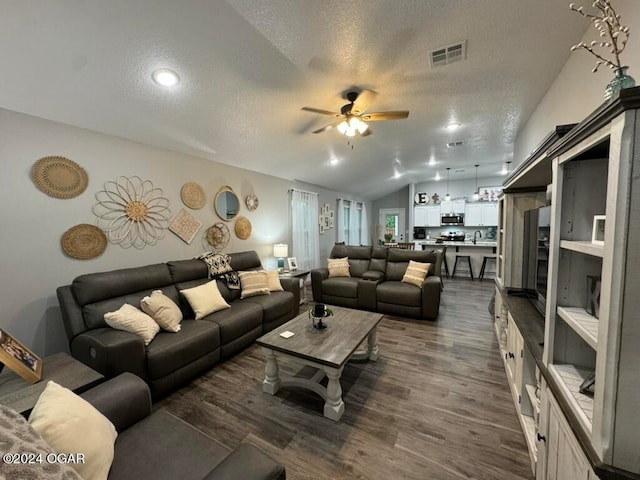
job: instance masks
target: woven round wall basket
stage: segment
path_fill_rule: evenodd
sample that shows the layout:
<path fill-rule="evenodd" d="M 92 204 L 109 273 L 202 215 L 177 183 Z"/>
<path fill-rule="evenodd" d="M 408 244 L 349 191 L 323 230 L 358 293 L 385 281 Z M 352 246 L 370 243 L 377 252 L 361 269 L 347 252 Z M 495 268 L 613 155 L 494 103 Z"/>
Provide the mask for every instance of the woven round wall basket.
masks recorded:
<path fill-rule="evenodd" d="M 206 202 L 206 195 L 204 189 L 198 184 L 194 182 L 189 182 L 184 184 L 181 190 L 181 197 L 184 204 L 188 207 L 192 209 L 199 209 L 203 208 Z"/>
<path fill-rule="evenodd" d="M 89 224 L 79 224 L 69 229 L 63 234 L 61 242 L 63 250 L 68 256 L 78 259 L 91 259 L 100 256 L 105 250 L 107 246 L 107 238 L 104 232 L 97 227 Z"/>
<path fill-rule="evenodd" d="M 239 217 L 235 224 L 235 232 L 237 237 L 242 240 L 246 240 L 250 237 L 252 230 L 252 226 L 250 221 L 245 217 Z"/>
<path fill-rule="evenodd" d="M 43 157 L 33 165 L 31 172 L 31 176 L 37 188 L 44 193 L 55 198 L 68 199 L 76 197 L 83 193 L 88 185 L 88 175 L 86 171 L 76 163 L 64 157 L 57 156 Z"/>

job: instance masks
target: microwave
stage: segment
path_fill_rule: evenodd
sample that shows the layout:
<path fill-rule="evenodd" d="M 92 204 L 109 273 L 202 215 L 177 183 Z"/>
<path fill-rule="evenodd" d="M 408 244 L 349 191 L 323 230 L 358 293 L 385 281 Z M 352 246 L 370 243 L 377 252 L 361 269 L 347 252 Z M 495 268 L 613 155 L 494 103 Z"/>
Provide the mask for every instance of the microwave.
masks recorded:
<path fill-rule="evenodd" d="M 441 226 L 460 226 L 464 225 L 464 214 L 448 213 L 450 214 L 441 214 Z"/>

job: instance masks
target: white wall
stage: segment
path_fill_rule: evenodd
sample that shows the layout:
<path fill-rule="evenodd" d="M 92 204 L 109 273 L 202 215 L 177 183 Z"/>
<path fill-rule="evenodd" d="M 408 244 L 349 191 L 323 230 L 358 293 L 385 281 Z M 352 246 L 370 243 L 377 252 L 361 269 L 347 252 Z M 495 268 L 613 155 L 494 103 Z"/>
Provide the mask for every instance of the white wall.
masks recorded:
<path fill-rule="evenodd" d="M 68 349 L 55 292 L 56 287 L 69 283 L 80 274 L 194 257 L 207 249 L 201 238 L 204 229 L 220 220 L 213 209 L 213 197 L 222 186 L 229 185 L 242 200 L 240 214 L 252 222 L 252 234 L 248 240 L 239 240 L 233 232 L 233 221 L 227 224 L 231 232 L 231 240 L 225 251 L 230 252 L 256 250 L 266 268 L 275 268 L 276 262 L 272 254 L 272 243 L 289 241 L 288 189 L 301 185 L 283 179 L 221 164 L 207 160 L 147 146 L 127 140 L 0 109 L 0 200 L 1 204 L 0 257 L 3 273 L 0 277 L 0 325 L 42 356 Z M 110 244 L 102 256 L 89 260 L 76 260 L 65 255 L 60 244 L 62 234 L 72 226 L 82 223 L 96 224 L 96 218 L 91 210 L 97 191 L 102 189 L 105 182 L 115 180 L 117 176 L 134 176 L 152 181 L 169 200 L 171 210 L 174 215 L 183 207 L 204 224 L 190 246 L 170 232 L 155 246 L 148 246 L 141 250 L 133 248 L 126 249 Z M 78 163 L 89 173 L 89 186 L 83 194 L 73 199 L 63 200 L 50 197 L 39 191 L 30 179 L 31 166 L 40 158 L 54 155 L 64 156 Z M 180 188 L 187 181 L 196 181 L 205 188 L 208 204 L 200 211 L 185 208 L 180 198 Z M 259 208 L 251 213 L 244 206 L 244 198 L 253 192 L 259 199 Z M 335 203 L 336 198 L 345 197 L 343 193 L 323 190 L 321 201 Z M 320 190 L 310 186 L 311 192 Z"/>
<path fill-rule="evenodd" d="M 595 65 L 595 57 L 585 51 L 574 51 L 554 82 L 516 139 L 514 151 L 514 165 L 516 166 L 525 160 L 528 156 L 543 139 L 557 125 L 575 123 L 579 123 L 604 101 L 603 96 L 607 84 L 614 77 L 611 69 L 602 67 L 595 73 L 590 72 Z M 629 66 L 628 73 L 636 79 L 636 83 L 640 84 L 640 2 L 636 0 L 615 0 L 614 5 L 621 18 L 621 22 L 630 28 L 629 44 L 621 57 L 624 64 Z M 599 38 L 594 27 L 590 26 L 581 41 L 589 42 Z M 590 7 L 591 2 L 586 1 L 579 4 Z"/>

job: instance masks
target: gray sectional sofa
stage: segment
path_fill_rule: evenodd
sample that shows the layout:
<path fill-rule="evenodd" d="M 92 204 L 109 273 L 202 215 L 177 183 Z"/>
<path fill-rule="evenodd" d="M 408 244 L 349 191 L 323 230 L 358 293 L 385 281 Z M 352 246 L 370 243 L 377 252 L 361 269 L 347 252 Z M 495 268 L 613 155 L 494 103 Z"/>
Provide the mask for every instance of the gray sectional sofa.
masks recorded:
<path fill-rule="evenodd" d="M 152 411 L 149 389 L 141 379 L 129 373 L 124 373 L 83 393 L 82 397 L 94 406 L 114 424 L 118 433 L 114 449 L 114 459 L 108 476 L 109 480 L 146 480 L 169 479 L 192 480 L 204 479 L 211 480 L 282 480 L 286 478 L 285 467 L 258 448 L 250 444 L 243 444 L 231 451 L 217 441 L 163 409 Z"/>
<path fill-rule="evenodd" d="M 329 258 L 348 258 L 350 277 L 330 277 L 328 268 L 315 269 L 311 271 L 313 297 L 316 302 L 421 319 L 436 320 L 438 316 L 442 286 L 440 275 L 442 259 L 442 250 L 424 251 L 405 250 L 380 246 L 356 246 L 334 245 Z M 430 264 L 429 272 L 421 287 L 401 282 L 410 260 Z"/>
<path fill-rule="evenodd" d="M 194 320 L 195 315 L 180 290 L 191 288 L 208 282 L 208 265 L 202 260 L 190 259 L 125 269 L 82 275 L 73 280 L 72 284 L 56 289 L 71 353 L 74 357 L 110 379 L 124 372 L 131 372 L 147 382 L 154 398 L 160 397 L 213 366 L 222 359 L 226 359 L 250 345 L 256 338 L 295 317 L 299 311 L 300 288 L 297 278 L 282 278 L 281 283 L 285 291 L 241 299 L 239 290 L 230 290 L 223 281 L 218 280 L 219 291 L 231 307 L 211 314 L 201 320 Z M 104 314 L 119 309 L 125 302 L 138 307 L 142 298 L 150 294 L 151 290 L 160 290 L 180 307 L 184 316 L 179 333 L 160 331 L 147 347 L 139 336 L 111 328 L 104 321 Z M 242 271 L 263 269 L 256 251 L 229 254 L 233 270 Z"/>

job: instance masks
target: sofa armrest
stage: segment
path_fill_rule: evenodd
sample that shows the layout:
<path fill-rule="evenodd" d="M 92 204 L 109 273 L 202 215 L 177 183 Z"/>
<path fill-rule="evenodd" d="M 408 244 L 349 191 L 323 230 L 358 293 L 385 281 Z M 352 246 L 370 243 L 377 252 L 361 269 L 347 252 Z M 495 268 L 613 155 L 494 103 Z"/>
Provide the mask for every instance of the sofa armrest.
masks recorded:
<path fill-rule="evenodd" d="M 237 448 L 208 474 L 204 480 L 285 480 L 286 476 L 285 467 L 277 462 L 263 451 L 250 444 L 242 444 Z"/>
<path fill-rule="evenodd" d="M 280 277 L 280 282 L 284 290 L 293 293 L 294 297 L 295 305 L 300 305 L 300 282 L 299 284 L 300 279 L 295 277 Z M 294 316 L 298 315 L 296 313 Z"/>
<path fill-rule="evenodd" d="M 109 380 L 89 390 L 80 396 L 86 400 L 111 421 L 120 433 L 151 414 L 152 401 L 149 389 L 146 383 L 138 377 L 127 372 Z"/>
<path fill-rule="evenodd" d="M 313 298 L 315 302 L 322 302 L 322 281 L 329 278 L 329 273 L 328 268 L 320 268 L 311 270 L 311 277 Z"/>
<path fill-rule="evenodd" d="M 425 278 L 422 288 L 422 317 L 432 320 L 436 320 L 438 316 L 442 286 L 440 276 L 432 276 L 430 275 Z"/>
<path fill-rule="evenodd" d="M 75 358 L 102 374 L 107 378 L 112 378 L 124 372 L 130 372 L 145 380 L 147 379 L 145 364 L 145 358 L 146 354 L 144 342 L 141 338 L 131 333 L 110 328 L 99 328 L 84 332 L 73 339 L 70 344 L 70 351 Z"/>

